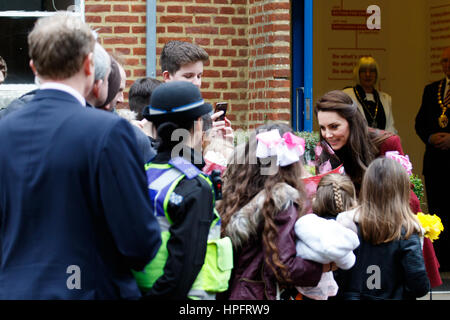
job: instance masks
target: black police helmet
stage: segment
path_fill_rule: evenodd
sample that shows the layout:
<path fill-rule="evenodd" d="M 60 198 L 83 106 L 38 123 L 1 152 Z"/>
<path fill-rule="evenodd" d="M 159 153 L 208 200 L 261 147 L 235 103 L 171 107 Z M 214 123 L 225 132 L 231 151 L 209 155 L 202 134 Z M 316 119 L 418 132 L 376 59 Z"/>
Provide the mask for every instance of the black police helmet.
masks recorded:
<path fill-rule="evenodd" d="M 167 122 L 172 122 L 177 124 L 181 124 L 194 121 L 203 115 L 212 111 L 212 106 L 204 101 L 198 88 L 190 82 L 182 81 L 170 81 L 172 82 L 164 83 L 155 88 L 151 96 L 150 105 L 145 107 L 143 111 L 143 117 L 152 122 L 157 126 L 162 123 Z"/>

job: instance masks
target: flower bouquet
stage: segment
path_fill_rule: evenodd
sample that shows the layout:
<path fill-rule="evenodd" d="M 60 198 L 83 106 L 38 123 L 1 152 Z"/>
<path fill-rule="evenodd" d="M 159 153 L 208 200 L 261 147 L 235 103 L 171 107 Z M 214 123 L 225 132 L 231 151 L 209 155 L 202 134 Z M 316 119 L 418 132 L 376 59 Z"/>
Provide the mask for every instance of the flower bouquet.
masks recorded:
<path fill-rule="evenodd" d="M 422 212 L 417 212 L 417 217 L 422 227 L 425 231 L 425 232 L 424 236 L 428 238 L 433 242 L 433 241 L 438 239 L 440 234 L 444 229 L 441 220 L 437 215 L 425 214 Z"/>
<path fill-rule="evenodd" d="M 305 140 L 305 152 L 302 159 L 303 165 L 305 169 L 305 174 L 302 179 L 305 186 L 305 190 L 309 198 L 312 199 L 315 195 L 318 185 L 323 176 L 333 173 L 338 173 L 343 174 L 344 170 L 343 166 L 335 155 L 333 150 L 330 148 L 328 144 L 319 141 L 319 132 L 310 132 L 302 131 L 295 134 L 297 135 Z"/>

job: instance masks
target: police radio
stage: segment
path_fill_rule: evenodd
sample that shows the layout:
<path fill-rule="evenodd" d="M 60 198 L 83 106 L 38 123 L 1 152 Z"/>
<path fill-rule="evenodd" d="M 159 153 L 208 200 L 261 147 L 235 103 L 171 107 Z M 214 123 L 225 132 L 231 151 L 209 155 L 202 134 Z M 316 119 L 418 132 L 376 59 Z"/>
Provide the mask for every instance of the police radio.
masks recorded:
<path fill-rule="evenodd" d="M 221 200 L 222 198 L 222 186 L 221 171 L 219 170 L 213 170 L 210 175 L 211 179 L 211 180 L 213 184 L 215 195 L 216 200 Z"/>

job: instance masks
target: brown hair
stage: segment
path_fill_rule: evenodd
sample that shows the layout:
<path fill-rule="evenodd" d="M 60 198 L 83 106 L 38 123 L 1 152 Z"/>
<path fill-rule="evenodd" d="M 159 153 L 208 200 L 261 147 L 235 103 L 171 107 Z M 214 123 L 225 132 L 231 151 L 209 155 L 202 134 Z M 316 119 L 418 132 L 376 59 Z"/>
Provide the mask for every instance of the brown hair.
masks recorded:
<path fill-rule="evenodd" d="M 279 123 L 262 125 L 257 128 L 255 133 L 251 135 L 243 150 L 245 159 L 244 163 L 237 163 L 234 161 L 228 165 L 223 177 L 223 199 L 218 203 L 217 210 L 221 213 L 222 219 L 222 230 L 225 230 L 232 216 L 258 194 L 261 190 L 265 191 L 266 196 L 262 211 L 263 216 L 261 237 L 266 253 L 266 262 L 272 270 L 279 281 L 289 281 L 289 276 L 287 268 L 280 260 L 277 244 L 277 240 L 278 234 L 274 219 L 277 213 L 274 200 L 272 197 L 272 190 L 276 184 L 282 182 L 287 184 L 298 190 L 299 194 L 296 204 L 298 211 L 302 213 L 304 206 L 303 201 L 306 197 L 301 179 L 302 167 L 300 161 L 284 167 L 278 167 L 277 172 L 271 175 L 267 175 L 261 174 L 262 170 L 267 166 L 258 159 L 254 162 L 252 159 L 256 152 L 256 134 L 262 131 L 269 131 L 277 128 L 282 136 L 286 132 L 292 132 L 292 129 L 287 125 Z"/>
<path fill-rule="evenodd" d="M 183 66 L 190 63 L 194 63 L 200 61 L 204 62 L 208 60 L 209 56 L 207 52 L 202 48 L 195 44 L 189 42 L 179 41 L 174 40 L 167 42 L 164 46 L 160 57 L 160 61 L 162 72 L 167 71 L 173 75 Z"/>
<path fill-rule="evenodd" d="M 94 37 L 89 27 L 80 18 L 63 14 L 57 14 L 55 15 L 38 19 L 32 31 L 28 36 L 29 54 L 39 75 L 45 78 L 50 78 L 59 80 L 69 78 L 81 70 L 83 63 L 88 55 L 94 51 L 95 41 Z"/>
<path fill-rule="evenodd" d="M 319 111 L 326 112 L 335 112 L 348 121 L 350 133 L 346 146 L 337 152 L 341 161 L 343 161 L 346 172 L 351 178 L 358 192 L 365 171 L 370 163 L 378 156 L 380 144 L 392 134 L 384 131 L 374 130 L 370 130 L 366 120 L 359 110 L 357 106 L 347 94 L 339 90 L 333 90 L 322 96 L 317 102 L 314 108 L 315 115 L 317 116 Z M 325 141 L 320 131 L 320 140 Z"/>
<path fill-rule="evenodd" d="M 354 185 L 350 178 L 348 176 L 336 173 L 331 174 L 327 174 L 320 180 L 312 206 L 313 212 L 319 216 L 323 217 L 328 215 L 337 216 L 338 213 L 352 209 L 356 204 L 356 193 Z"/>
<path fill-rule="evenodd" d="M 132 85 L 129 90 L 129 95 L 128 97 L 130 110 L 131 110 L 137 113 L 136 120 L 142 120 L 143 116 L 142 112 L 144 108 L 150 104 L 151 96 L 154 89 L 162 83 L 162 82 L 154 78 L 148 77 L 140 78 L 136 80 Z"/>
<path fill-rule="evenodd" d="M 402 166 L 393 159 L 385 158 L 378 158 L 370 164 L 364 176 L 361 191 L 360 205 L 358 221 L 361 233 L 363 239 L 375 245 L 400 239 L 403 237 L 407 239 L 414 232 L 420 232 L 419 224 L 409 205 L 410 189 L 410 181 L 406 171 Z"/>

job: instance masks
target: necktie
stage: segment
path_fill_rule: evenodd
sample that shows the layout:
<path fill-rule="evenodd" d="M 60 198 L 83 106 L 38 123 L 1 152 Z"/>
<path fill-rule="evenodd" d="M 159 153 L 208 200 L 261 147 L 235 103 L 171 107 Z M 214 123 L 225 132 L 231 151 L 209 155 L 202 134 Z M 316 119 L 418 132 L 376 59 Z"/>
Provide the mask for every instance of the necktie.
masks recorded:
<path fill-rule="evenodd" d="M 444 99 L 444 106 L 448 106 L 450 103 L 450 88 L 447 88 L 447 92 Z"/>

